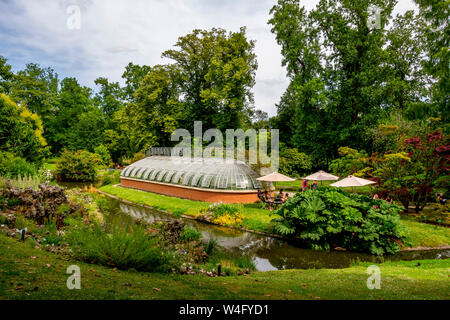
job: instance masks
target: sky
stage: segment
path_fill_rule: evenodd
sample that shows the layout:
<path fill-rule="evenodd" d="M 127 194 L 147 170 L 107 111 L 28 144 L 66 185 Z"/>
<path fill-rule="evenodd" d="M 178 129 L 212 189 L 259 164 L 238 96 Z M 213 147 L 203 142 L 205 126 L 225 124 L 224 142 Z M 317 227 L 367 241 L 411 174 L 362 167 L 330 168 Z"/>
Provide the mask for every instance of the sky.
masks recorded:
<path fill-rule="evenodd" d="M 248 38 L 256 41 L 255 51 L 259 66 L 256 75 L 256 83 L 253 89 L 255 100 L 255 107 L 266 112 L 271 116 L 276 115 L 276 105 L 288 84 L 285 68 L 281 64 L 282 58 L 279 47 L 267 23 L 270 9 L 277 0 L 38 0 L 0 0 L 0 54 L 6 58 L 15 71 L 23 69 L 27 63 L 37 63 L 44 67 L 52 67 L 59 75 L 60 79 L 67 77 L 76 77 L 81 84 L 95 89 L 94 79 L 105 76 L 110 81 L 123 83 L 121 76 L 127 63 L 152 66 L 171 62 L 161 58 L 161 52 L 172 48 L 178 38 L 196 29 L 208 29 L 218 27 L 231 31 L 239 31 L 240 26 L 246 26 Z M 411 0 L 400 0 L 394 12 L 399 13 L 416 8 Z M 318 0 L 301 0 L 301 4 L 308 9 L 314 8 Z"/>

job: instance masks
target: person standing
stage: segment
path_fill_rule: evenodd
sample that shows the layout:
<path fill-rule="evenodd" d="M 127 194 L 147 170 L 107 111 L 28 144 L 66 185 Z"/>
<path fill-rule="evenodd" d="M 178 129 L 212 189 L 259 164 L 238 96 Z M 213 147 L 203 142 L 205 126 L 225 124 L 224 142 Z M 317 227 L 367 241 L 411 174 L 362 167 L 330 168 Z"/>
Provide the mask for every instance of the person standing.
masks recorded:
<path fill-rule="evenodd" d="M 318 184 L 317 181 L 314 181 L 312 185 L 312 189 L 314 189 L 314 190 L 318 188 Z"/>
<path fill-rule="evenodd" d="M 302 182 L 302 191 L 306 191 L 308 187 L 308 180 L 306 179 L 305 178 Z"/>

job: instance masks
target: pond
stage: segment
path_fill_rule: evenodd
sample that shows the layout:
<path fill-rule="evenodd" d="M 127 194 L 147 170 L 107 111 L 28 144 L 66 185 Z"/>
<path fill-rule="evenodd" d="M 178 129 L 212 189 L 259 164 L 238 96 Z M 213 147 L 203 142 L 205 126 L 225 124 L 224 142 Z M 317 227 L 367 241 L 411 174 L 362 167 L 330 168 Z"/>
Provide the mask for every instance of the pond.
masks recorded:
<path fill-rule="evenodd" d="M 275 238 L 208 224 L 184 218 L 186 224 L 194 227 L 201 232 L 204 240 L 215 239 L 218 246 L 229 252 L 230 255 L 242 256 L 246 255 L 251 257 L 258 271 L 266 271 L 286 269 L 337 268 L 347 268 L 355 261 L 359 261 L 379 263 L 385 260 L 397 261 L 402 260 L 437 259 L 445 259 L 450 258 L 450 250 L 406 251 L 384 258 L 362 253 L 334 251 L 319 251 L 300 248 L 286 241 Z M 107 218 L 125 219 L 131 217 L 149 222 L 174 219 L 174 217 L 160 213 L 138 206 L 129 205 L 117 200 L 107 197 L 108 201 L 107 207 L 104 211 Z"/>

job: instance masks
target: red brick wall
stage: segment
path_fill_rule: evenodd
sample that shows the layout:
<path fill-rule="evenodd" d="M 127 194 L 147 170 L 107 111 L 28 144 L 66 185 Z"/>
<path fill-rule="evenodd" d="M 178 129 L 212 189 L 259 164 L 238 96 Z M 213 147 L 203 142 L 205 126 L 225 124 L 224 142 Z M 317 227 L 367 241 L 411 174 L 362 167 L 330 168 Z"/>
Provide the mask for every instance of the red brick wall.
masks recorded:
<path fill-rule="evenodd" d="M 178 186 L 173 186 L 165 184 L 153 183 L 149 181 L 143 181 L 121 178 L 121 186 L 152 192 L 160 194 L 193 200 L 209 202 L 238 203 L 251 203 L 259 201 L 256 191 L 247 192 L 243 191 L 235 192 L 210 191 L 194 189 Z"/>

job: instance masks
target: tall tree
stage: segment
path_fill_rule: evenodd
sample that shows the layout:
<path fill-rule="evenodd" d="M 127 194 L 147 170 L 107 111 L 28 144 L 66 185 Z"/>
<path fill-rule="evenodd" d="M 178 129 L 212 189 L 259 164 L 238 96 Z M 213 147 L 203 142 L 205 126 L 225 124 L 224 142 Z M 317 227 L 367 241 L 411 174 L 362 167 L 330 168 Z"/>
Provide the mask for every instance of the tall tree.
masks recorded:
<path fill-rule="evenodd" d="M 10 94 L 10 88 L 11 90 L 12 83 L 11 83 L 14 77 L 14 75 L 9 64 L 7 64 L 7 59 L 2 56 L 0 56 L 0 93 Z"/>
<path fill-rule="evenodd" d="M 74 78 L 64 78 L 61 83 L 61 88 L 57 100 L 55 114 L 50 118 L 46 128 L 47 132 L 48 141 L 52 148 L 52 152 L 59 153 L 63 149 L 69 146 L 69 142 L 70 132 L 78 122 L 80 116 L 89 110 L 92 105 L 91 93 L 91 89 L 79 85 L 78 81 Z"/>
<path fill-rule="evenodd" d="M 43 68 L 34 63 L 31 63 L 26 65 L 25 69 L 18 72 L 14 78 L 13 85 L 11 91 L 11 96 L 19 103 L 25 103 L 30 111 L 34 112 L 41 116 L 45 126 L 48 122 L 49 118 L 53 116 L 57 108 L 57 101 L 59 81 L 57 73 L 51 68 Z"/>
<path fill-rule="evenodd" d="M 238 32 L 231 32 L 227 34 L 226 30 L 214 28 L 210 31 L 202 30 L 196 30 L 185 36 L 180 37 L 175 45 L 177 49 L 165 51 L 162 56 L 172 59 L 180 74 L 180 84 L 185 112 L 183 124 L 185 128 L 192 129 L 194 121 L 202 121 L 205 128 L 216 128 L 223 129 L 240 127 L 250 123 L 250 111 L 253 107 L 253 96 L 251 90 L 254 84 L 254 78 L 257 67 L 256 56 L 254 52 L 254 41 L 247 40 L 245 27 Z"/>
<path fill-rule="evenodd" d="M 427 71 L 434 77 L 436 81 L 433 94 L 433 100 L 436 104 L 440 112 L 441 117 L 447 122 L 450 116 L 450 36 L 450 26 L 449 22 L 450 10 L 450 0 L 414 0 L 419 6 L 421 15 L 426 19 L 427 23 L 424 33 L 429 51 L 428 60 L 426 66 Z"/>
<path fill-rule="evenodd" d="M 427 93 L 423 86 L 426 82 L 421 65 L 424 50 L 418 41 L 419 37 L 418 33 L 410 33 L 414 25 L 421 22 L 410 12 L 397 18 L 390 30 L 386 27 L 392 19 L 391 14 L 396 3 L 396 0 L 382 0 L 374 2 L 367 0 L 320 0 L 315 9 L 308 11 L 295 0 L 280 0 L 272 9 L 270 23 L 282 50 L 283 62 L 291 79 L 290 85 L 278 106 L 278 122 L 287 121 L 293 127 L 284 129 L 288 136 L 280 138 L 301 151 L 312 155 L 314 163 L 325 166 L 329 160 L 335 157 L 339 146 L 348 146 L 358 149 L 370 149 L 370 141 L 365 140 L 365 131 L 377 123 L 379 118 L 398 108 L 408 108 L 412 105 L 426 101 Z M 374 4 L 380 8 L 380 28 L 371 27 L 368 23 L 370 8 Z"/>
<path fill-rule="evenodd" d="M 139 88 L 140 84 L 147 74 L 150 72 L 151 68 L 150 66 L 142 65 L 142 66 L 134 64 L 131 61 L 126 67 L 124 72 L 121 78 L 125 79 L 126 85 L 124 91 L 125 96 L 128 101 L 134 101 L 134 92 Z"/>

